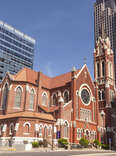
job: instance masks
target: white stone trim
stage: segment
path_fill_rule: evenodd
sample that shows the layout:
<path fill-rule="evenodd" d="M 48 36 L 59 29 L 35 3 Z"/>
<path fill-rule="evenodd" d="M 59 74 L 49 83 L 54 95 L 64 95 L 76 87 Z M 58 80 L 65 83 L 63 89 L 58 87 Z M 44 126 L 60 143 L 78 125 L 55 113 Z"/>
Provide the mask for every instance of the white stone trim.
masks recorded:
<path fill-rule="evenodd" d="M 70 104 L 72 101 L 71 99 L 68 103 L 64 103 L 63 108 Z"/>
<path fill-rule="evenodd" d="M 9 90 L 11 90 L 13 86 L 12 83 L 9 88 Z"/>
<path fill-rule="evenodd" d="M 42 97 L 45 93 L 48 99 L 48 95 L 47 92 L 43 91 L 45 92 L 42 92 Z"/>
<path fill-rule="evenodd" d="M 30 85 L 26 84 L 26 91 L 29 91 L 29 86 Z"/>
<path fill-rule="evenodd" d="M 9 83 L 7 81 L 3 86 L 2 90 L 4 90 L 6 83 L 8 86 L 8 91 L 9 89 Z"/>
<path fill-rule="evenodd" d="M 31 90 L 34 90 L 34 94 L 36 95 L 36 92 L 34 87 L 33 87 L 29 89 L 29 93 L 31 93 Z"/>
<path fill-rule="evenodd" d="M 16 93 L 17 88 L 20 87 L 23 93 L 23 87 L 21 85 L 17 85 L 14 90 Z"/>
<path fill-rule="evenodd" d="M 28 124 L 30 128 L 31 126 L 30 122 L 25 122 L 23 125 L 24 128 L 26 124 Z"/>
<path fill-rule="evenodd" d="M 81 85 L 79 89 L 79 95 L 83 104 L 86 106 L 87 106 L 91 103 L 93 95 L 92 96 L 92 92 L 89 86 L 87 86 L 89 85 L 85 83 Z M 88 104 L 84 104 L 82 99 L 81 96 L 81 91 L 84 89 L 88 90 L 88 91 L 90 95 L 90 100 Z"/>

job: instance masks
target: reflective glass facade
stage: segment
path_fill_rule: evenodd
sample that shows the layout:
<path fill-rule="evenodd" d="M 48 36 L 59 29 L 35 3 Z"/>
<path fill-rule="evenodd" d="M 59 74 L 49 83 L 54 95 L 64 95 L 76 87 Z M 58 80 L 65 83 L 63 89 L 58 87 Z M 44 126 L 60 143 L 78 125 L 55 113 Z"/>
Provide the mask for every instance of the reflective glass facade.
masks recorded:
<path fill-rule="evenodd" d="M 1 21 L 0 22 L 0 81 L 2 80 L 6 72 L 8 71 L 12 74 L 18 73 L 17 72 L 21 69 L 25 67 L 32 68 L 33 68 L 33 62 L 34 50 L 35 40 L 28 36 L 17 30 L 5 23 Z"/>

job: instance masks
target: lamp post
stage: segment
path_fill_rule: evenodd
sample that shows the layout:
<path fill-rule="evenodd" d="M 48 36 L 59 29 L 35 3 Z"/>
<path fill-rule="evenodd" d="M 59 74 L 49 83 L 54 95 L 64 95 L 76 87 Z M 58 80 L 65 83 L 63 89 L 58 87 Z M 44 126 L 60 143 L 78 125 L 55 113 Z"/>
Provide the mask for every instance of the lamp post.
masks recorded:
<path fill-rule="evenodd" d="M 104 120 L 105 114 L 105 113 L 102 109 L 101 114 L 101 115 L 103 122 L 103 132 L 104 134 L 105 123 L 104 122 L 105 118 Z M 105 141 L 105 137 L 103 135 L 103 144 Z"/>

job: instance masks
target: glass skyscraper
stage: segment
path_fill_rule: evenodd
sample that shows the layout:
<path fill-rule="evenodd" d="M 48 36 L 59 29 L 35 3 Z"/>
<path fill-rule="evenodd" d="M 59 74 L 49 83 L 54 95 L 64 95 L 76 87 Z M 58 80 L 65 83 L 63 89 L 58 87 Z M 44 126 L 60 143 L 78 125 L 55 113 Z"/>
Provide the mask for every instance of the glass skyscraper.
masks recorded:
<path fill-rule="evenodd" d="M 6 72 L 11 72 L 9 73 L 14 74 L 16 73 L 21 69 L 25 67 L 32 68 L 33 68 L 33 64 L 34 50 L 35 40 L 32 38 L 17 30 L 11 26 L 7 24 L 2 21 L 0 21 L 0 81 L 2 80 Z"/>
<path fill-rule="evenodd" d="M 116 0 L 96 0 L 95 4 L 94 5 L 94 36 L 95 44 L 97 40 L 101 34 L 105 34 L 104 35 L 109 37 L 110 39 L 112 49 L 114 53 L 114 58 L 115 74 L 115 83 L 116 81 Z"/>

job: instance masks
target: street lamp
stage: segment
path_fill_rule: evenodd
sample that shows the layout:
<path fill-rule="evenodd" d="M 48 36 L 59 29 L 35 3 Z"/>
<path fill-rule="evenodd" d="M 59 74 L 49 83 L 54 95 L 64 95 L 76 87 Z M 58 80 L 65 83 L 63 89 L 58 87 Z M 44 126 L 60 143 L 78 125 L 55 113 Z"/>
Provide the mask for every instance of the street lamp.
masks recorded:
<path fill-rule="evenodd" d="M 105 113 L 102 109 L 101 114 L 101 116 L 103 120 L 103 134 L 104 132 L 105 125 L 104 121 Z M 105 141 L 105 137 L 103 137 L 103 143 Z"/>

